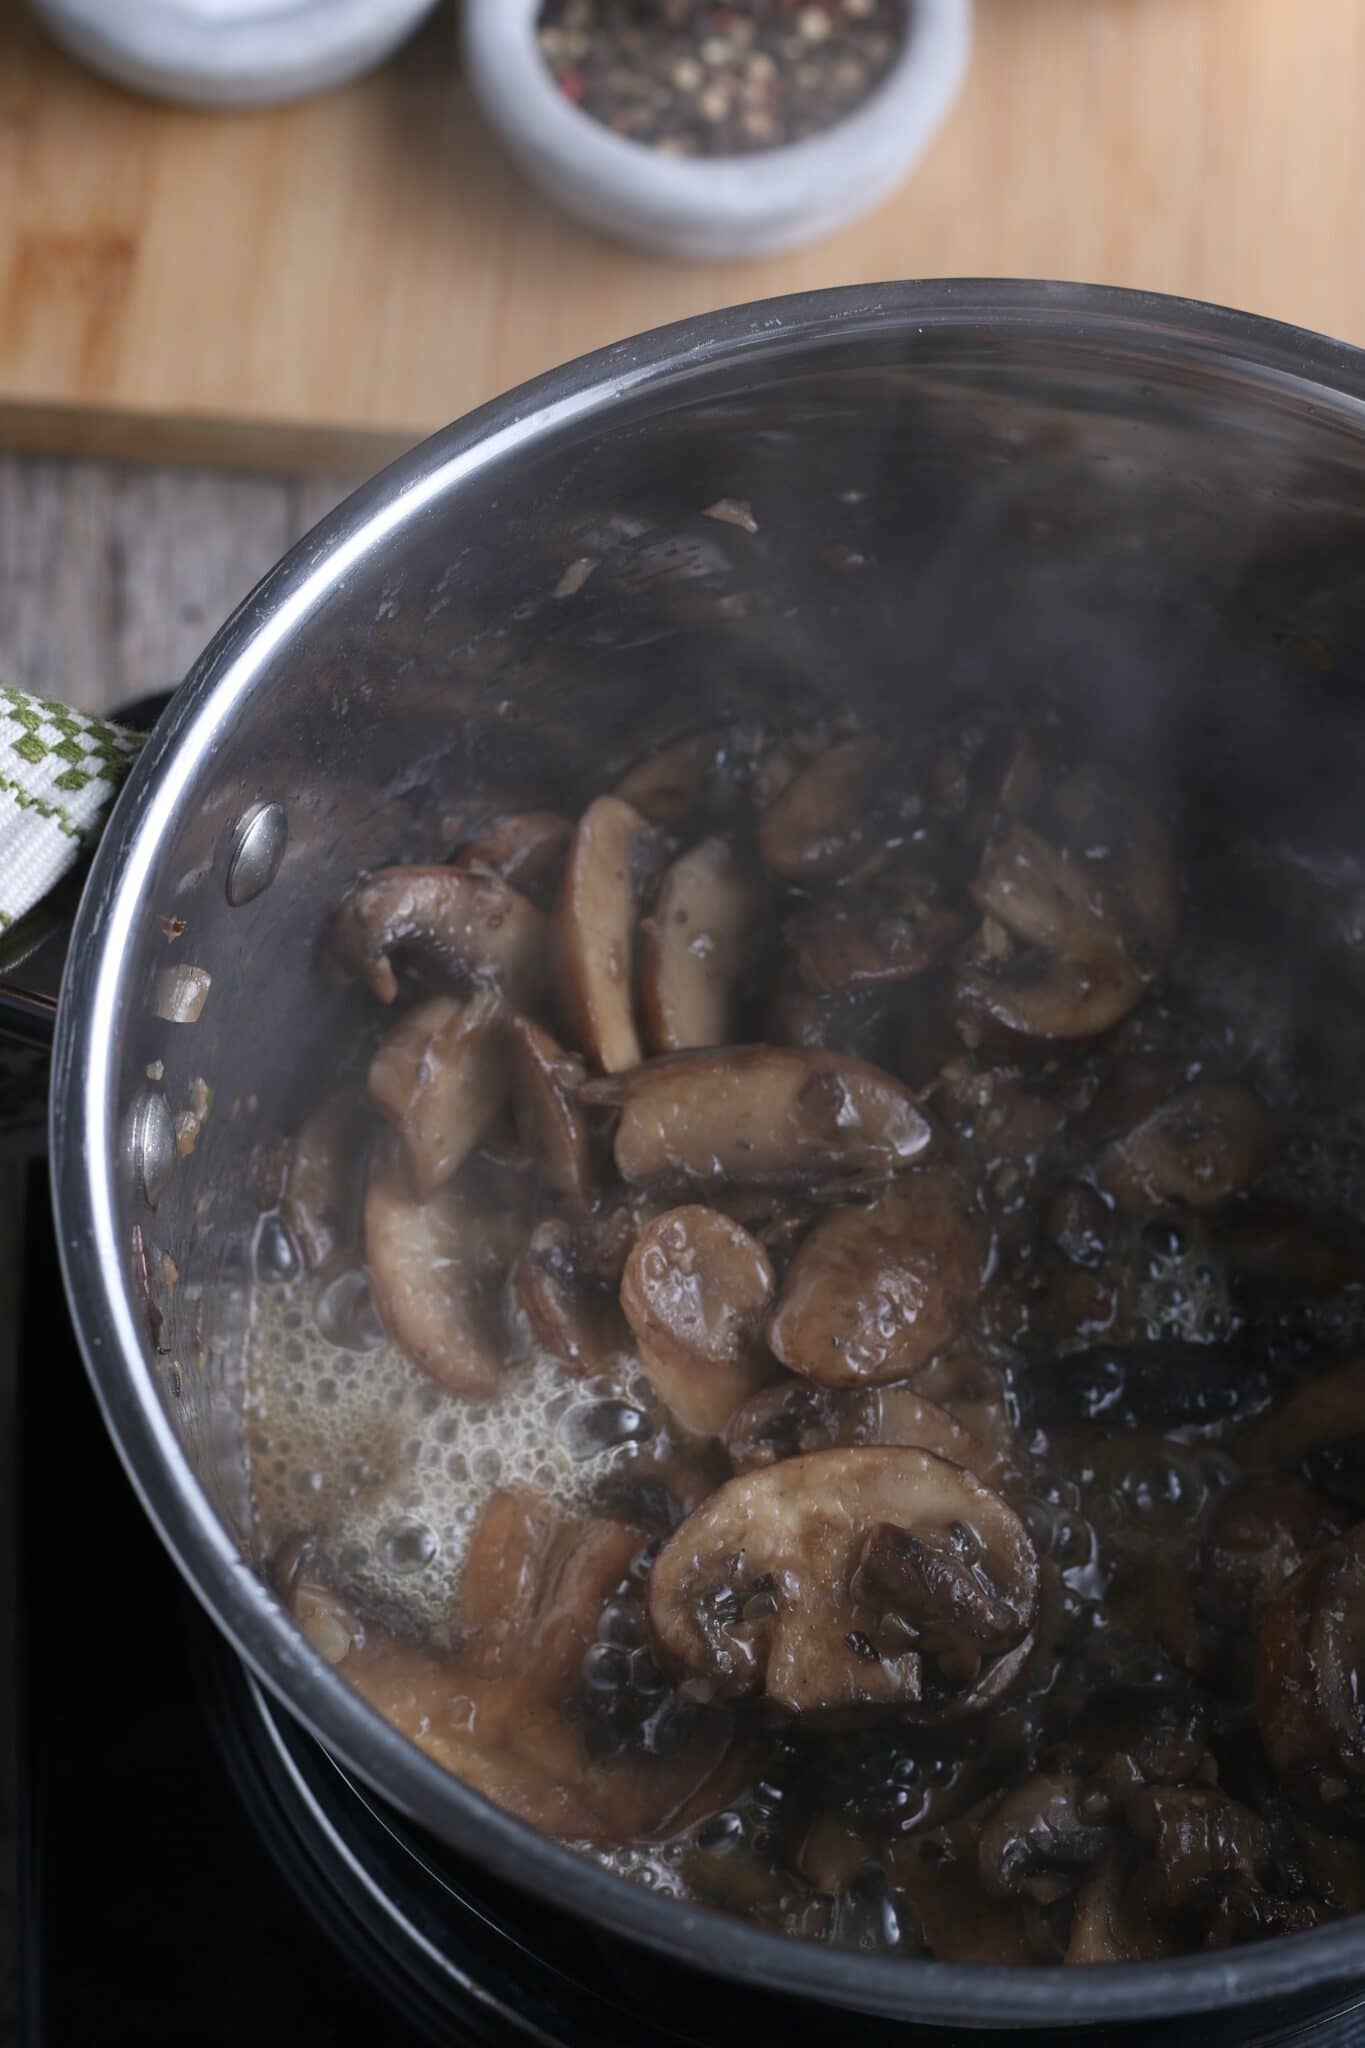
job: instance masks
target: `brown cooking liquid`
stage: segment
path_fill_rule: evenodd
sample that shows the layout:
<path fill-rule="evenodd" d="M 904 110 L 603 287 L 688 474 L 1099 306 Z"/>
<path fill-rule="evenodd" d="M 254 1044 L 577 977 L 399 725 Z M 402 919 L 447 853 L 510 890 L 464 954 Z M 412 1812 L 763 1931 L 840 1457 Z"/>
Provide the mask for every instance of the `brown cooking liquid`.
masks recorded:
<path fill-rule="evenodd" d="M 1225 841 L 1163 800 L 1068 760 L 1054 730 L 1020 738 L 987 715 L 907 754 L 843 733 L 705 735 L 641 765 L 570 834 L 491 802 L 453 859 L 494 891 L 471 912 L 431 867 L 366 921 L 365 883 L 334 929 L 342 961 L 396 1003 L 375 1010 L 389 1047 L 358 1098 L 260 1223 L 248 1361 L 248 1444 L 261 1549 L 313 1644 L 412 1738 L 491 1797 L 644 1885 L 793 1932 L 877 1952 L 982 1961 L 1116 1961 L 1197 1950 L 1303 1928 L 1365 1906 L 1365 1717 L 1356 1701 L 1364 1649 L 1365 1363 L 1365 1117 L 1356 1080 L 1365 886 L 1285 849 Z M 558 1040 L 555 1143 L 508 1044 L 520 1013 Z M 655 1059 L 723 1041 L 790 1052 Z"/>

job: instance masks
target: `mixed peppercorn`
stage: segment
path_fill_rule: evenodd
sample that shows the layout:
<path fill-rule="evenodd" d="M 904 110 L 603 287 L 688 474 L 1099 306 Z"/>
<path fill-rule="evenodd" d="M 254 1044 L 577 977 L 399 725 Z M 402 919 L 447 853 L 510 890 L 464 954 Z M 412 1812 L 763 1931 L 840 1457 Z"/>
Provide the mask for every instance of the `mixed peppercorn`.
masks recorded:
<path fill-rule="evenodd" d="M 896 59 L 906 28 L 905 0 L 743 0 L 743 4 L 714 4 L 714 0 L 544 0 L 538 23 L 539 48 L 562 94 L 609 129 L 666 155 L 709 157 L 751 153 L 799 141 L 831 127 L 858 108 L 882 83 Z"/>

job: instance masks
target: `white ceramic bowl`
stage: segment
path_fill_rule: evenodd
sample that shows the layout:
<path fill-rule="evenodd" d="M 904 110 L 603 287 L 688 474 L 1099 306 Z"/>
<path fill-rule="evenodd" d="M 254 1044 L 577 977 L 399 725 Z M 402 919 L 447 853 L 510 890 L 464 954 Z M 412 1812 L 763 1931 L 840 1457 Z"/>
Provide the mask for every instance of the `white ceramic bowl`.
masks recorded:
<path fill-rule="evenodd" d="M 84 62 L 135 90 L 177 102 L 219 106 L 249 106 L 294 99 L 344 83 L 386 58 L 431 10 L 436 0 L 30 0 L 30 4 L 60 41 Z"/>
<path fill-rule="evenodd" d="M 965 76 L 970 46 L 971 0 L 909 0 L 909 24 L 903 50 L 878 90 L 849 116 L 810 140 L 741 156 L 704 159 L 671 158 L 615 134 L 564 97 L 540 54 L 534 33 L 541 0 L 464 0 L 464 45 L 467 74 L 484 113 L 526 175 L 552 200 L 609 235 L 677 256 L 700 259 L 743 258 L 798 246 L 821 237 L 877 204 L 914 166 L 951 107 Z"/>

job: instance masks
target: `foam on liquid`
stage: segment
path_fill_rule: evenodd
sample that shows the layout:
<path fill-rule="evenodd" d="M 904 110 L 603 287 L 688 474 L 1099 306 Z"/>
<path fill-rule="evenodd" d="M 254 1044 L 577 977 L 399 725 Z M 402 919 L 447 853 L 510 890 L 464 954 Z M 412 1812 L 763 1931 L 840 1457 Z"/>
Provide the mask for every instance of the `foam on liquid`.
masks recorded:
<path fill-rule="evenodd" d="M 505 1394 L 495 1403 L 473 1405 L 446 1392 L 383 1337 L 363 1351 L 330 1341 L 317 1324 L 317 1281 L 307 1275 L 282 1280 L 259 1277 L 254 1290 L 247 1344 L 246 1442 L 258 1538 L 267 1559 L 301 1536 L 313 1540 L 340 1595 L 426 1632 L 449 1618 L 473 1526 L 490 1495 L 509 1486 L 529 1484 L 572 1510 L 588 1508 L 605 1478 L 638 1455 L 630 1442 L 595 1448 L 584 1425 L 592 1409 L 632 1393 L 624 1360 L 621 1384 L 573 1381 L 546 1355 L 532 1351 L 508 1368 Z"/>

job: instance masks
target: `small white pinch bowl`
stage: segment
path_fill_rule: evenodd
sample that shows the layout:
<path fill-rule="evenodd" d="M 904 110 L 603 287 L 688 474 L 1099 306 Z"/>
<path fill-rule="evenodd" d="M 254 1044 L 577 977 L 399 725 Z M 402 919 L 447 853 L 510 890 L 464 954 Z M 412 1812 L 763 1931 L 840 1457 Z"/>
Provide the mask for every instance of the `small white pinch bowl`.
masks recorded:
<path fill-rule="evenodd" d="M 963 84 L 971 49 L 971 0 L 908 0 L 905 41 L 890 72 L 870 97 L 832 127 L 804 141 L 737 156 L 689 159 L 665 156 L 644 144 L 618 136 L 563 96 L 535 40 L 541 0 L 465 0 L 463 38 L 466 71 L 482 111 L 528 179 L 557 204 L 605 234 L 672 256 L 702 260 L 741 259 L 788 249 L 816 240 L 872 208 L 909 173 L 946 117 Z"/>
<path fill-rule="evenodd" d="M 168 101 L 202 106 L 243 107 L 294 100 L 343 84 L 383 61 L 432 9 L 436 0 L 29 0 L 33 10 L 63 45 L 86 64 L 129 88 Z"/>

